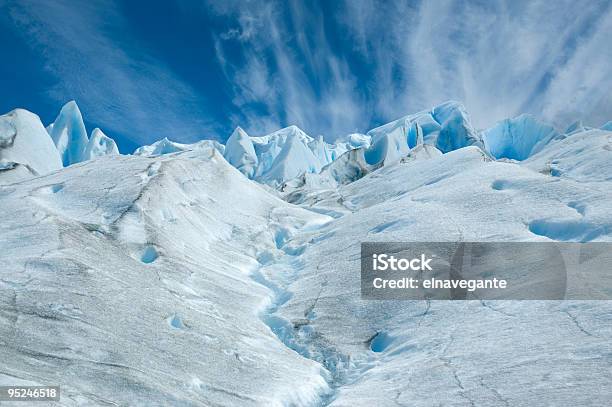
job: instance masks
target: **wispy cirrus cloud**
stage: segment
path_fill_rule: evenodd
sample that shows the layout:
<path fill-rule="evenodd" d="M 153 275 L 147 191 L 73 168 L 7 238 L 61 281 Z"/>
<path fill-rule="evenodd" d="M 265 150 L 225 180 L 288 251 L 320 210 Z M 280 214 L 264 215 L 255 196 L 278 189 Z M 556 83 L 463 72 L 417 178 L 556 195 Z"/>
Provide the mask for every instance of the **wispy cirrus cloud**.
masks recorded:
<path fill-rule="evenodd" d="M 225 3 L 217 12 L 233 20 L 235 25 L 217 38 L 219 51 L 238 42 L 241 46 L 240 58 L 230 61 L 219 52 L 228 80 L 235 84 L 236 104 L 248 112 L 239 118 L 253 124 L 255 129 L 263 129 L 275 122 L 291 122 L 315 131 L 335 135 L 358 129 L 364 130 L 374 122 L 389 120 L 452 99 L 463 101 L 479 127 L 490 126 L 498 120 L 528 112 L 561 126 L 581 117 L 594 126 L 612 116 L 611 98 L 612 78 L 609 62 L 611 50 L 605 44 L 612 40 L 610 3 L 606 1 L 524 1 L 496 1 L 486 2 L 455 0 L 411 2 L 392 2 L 376 0 L 359 0 L 340 3 L 330 11 L 323 3 L 275 2 Z M 249 105 L 264 105 L 267 116 L 257 111 L 249 113 Z M 330 33 L 325 24 L 343 28 Z"/>
<path fill-rule="evenodd" d="M 407 111 L 425 108 L 446 99 L 456 99 L 464 102 L 480 127 L 488 126 L 503 118 L 528 112 L 561 126 L 577 118 L 582 118 L 594 125 L 600 124 L 603 118 L 612 116 L 610 97 L 612 82 L 610 64 L 610 47 L 604 45 L 612 40 L 610 3 L 606 1 L 522 1 L 495 1 L 485 2 L 449 0 L 432 2 L 423 1 L 414 5 L 398 3 L 385 7 L 386 2 L 372 1 L 347 1 L 340 19 L 353 39 L 359 52 L 375 63 L 371 98 L 379 101 L 377 108 L 385 116 L 398 116 Z"/>
<path fill-rule="evenodd" d="M 47 91 L 47 96 L 56 101 L 59 107 L 70 99 L 76 99 L 87 120 L 102 124 L 105 130 L 120 134 L 139 145 L 166 136 L 185 140 L 193 140 L 214 134 L 214 126 L 206 113 L 206 100 L 189 84 L 176 77 L 163 61 L 155 58 L 133 38 L 129 25 L 117 4 L 109 0 L 95 0 L 78 3 L 66 0 L 47 1 L 21 0 L 4 4 L 2 9 L 8 13 L 15 23 L 15 27 L 33 48 L 44 55 L 46 63 L 45 70 L 57 79 L 56 84 Z"/>
<path fill-rule="evenodd" d="M 341 134 L 361 129 L 368 125 L 368 116 L 364 114 L 365 106 L 359 95 L 358 81 L 345 60 L 331 49 L 318 8 L 311 9 L 305 2 L 288 2 L 286 7 L 281 7 L 282 3 L 241 2 L 232 4 L 227 2 L 220 7 L 211 6 L 219 15 L 232 19 L 234 25 L 225 32 L 218 34 L 215 39 L 218 59 L 222 66 L 228 81 L 233 84 L 234 102 L 240 111 L 231 118 L 256 134 L 273 130 L 284 124 L 295 124 L 315 134 L 324 134 L 332 138 Z M 231 52 L 235 59 L 227 58 Z"/>
<path fill-rule="evenodd" d="M 328 140 L 355 131 L 363 132 L 379 124 L 454 98 L 464 103 L 478 127 L 487 127 L 502 119 L 529 112 L 561 127 L 578 118 L 596 126 L 612 118 L 612 69 L 609 62 L 612 58 L 612 5 L 608 0 L 510 1 L 446 0 L 430 1 L 344 0 L 336 1 L 255 1 L 149 2 L 147 14 L 131 3 L 112 0 L 71 1 L 7 0 L 0 4 L 0 28 L 9 15 L 15 32 L 22 36 L 32 49 L 44 57 L 46 71 L 58 80 L 44 95 L 60 104 L 71 98 L 76 99 L 89 120 L 138 144 L 149 143 L 164 136 L 186 142 L 205 137 L 228 137 L 233 126 L 241 125 L 254 135 L 263 134 L 294 123 L 313 135 L 323 134 Z"/>

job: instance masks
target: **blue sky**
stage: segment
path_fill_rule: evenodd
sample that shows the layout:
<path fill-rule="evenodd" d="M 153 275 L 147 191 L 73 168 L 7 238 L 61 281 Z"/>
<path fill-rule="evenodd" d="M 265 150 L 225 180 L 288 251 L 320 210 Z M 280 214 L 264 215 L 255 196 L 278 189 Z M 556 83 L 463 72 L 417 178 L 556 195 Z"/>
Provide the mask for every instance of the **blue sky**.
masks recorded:
<path fill-rule="evenodd" d="M 64 103 L 74 98 L 80 107 L 89 130 L 97 126 L 117 140 L 123 153 L 166 136 L 176 141 L 189 142 L 204 138 L 226 139 L 237 124 L 256 136 L 294 123 L 312 135 L 324 135 L 329 142 L 339 135 L 361 131 L 452 98 L 464 102 L 477 127 L 485 128 L 504 118 L 529 112 L 562 128 L 578 117 L 594 127 L 612 119 L 612 6 L 610 1 L 442 1 L 238 1 L 132 1 L 0 0 L 0 46 L 3 56 L 0 65 L 0 112 L 22 107 L 39 114 L 46 124 L 52 121 Z"/>

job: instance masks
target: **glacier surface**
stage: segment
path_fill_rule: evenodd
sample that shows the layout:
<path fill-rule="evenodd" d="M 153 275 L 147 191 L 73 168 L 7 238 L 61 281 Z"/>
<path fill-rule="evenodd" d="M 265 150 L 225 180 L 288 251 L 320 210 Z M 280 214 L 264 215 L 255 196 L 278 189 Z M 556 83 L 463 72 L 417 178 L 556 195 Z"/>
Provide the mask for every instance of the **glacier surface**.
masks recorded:
<path fill-rule="evenodd" d="M 66 123 L 78 117 L 73 106 L 48 130 L 68 142 L 59 150 L 36 116 L 20 110 L 0 118 L 0 296 L 0 385 L 61 385 L 62 399 L 51 406 L 114 405 L 149 406 L 366 406 L 494 406 L 607 405 L 612 397 L 612 344 L 612 301 L 368 301 L 360 299 L 360 241 L 612 241 L 612 131 L 575 124 L 563 134 L 528 117 L 513 118 L 483 132 L 474 129 L 463 106 L 451 101 L 436 108 L 410 115 L 363 134 L 348 135 L 331 145 L 293 126 L 258 138 L 237 129 L 225 145 L 209 140 L 187 145 L 165 139 L 127 155 L 116 154 L 116 145 L 99 130 L 82 139 L 78 124 L 72 131 Z M 70 153 L 85 146 L 78 163 Z M 37 169 L 17 178 L 24 168 Z M 60 156 L 70 158 L 64 170 Z M 23 137 L 24 145 L 8 143 Z"/>

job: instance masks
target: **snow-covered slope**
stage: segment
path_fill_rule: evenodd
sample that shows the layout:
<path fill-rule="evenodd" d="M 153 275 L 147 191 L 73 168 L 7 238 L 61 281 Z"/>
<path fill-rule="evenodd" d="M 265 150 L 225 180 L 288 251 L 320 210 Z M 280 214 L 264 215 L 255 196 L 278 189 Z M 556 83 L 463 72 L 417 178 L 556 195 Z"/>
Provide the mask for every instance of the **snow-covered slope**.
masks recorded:
<path fill-rule="evenodd" d="M 612 204 L 609 181 L 576 181 L 568 177 L 554 177 L 515 163 L 495 162 L 475 146 L 440 155 L 421 155 L 385 166 L 335 190 L 322 190 L 304 202 L 311 210 L 334 215 L 337 219 L 313 233 L 302 233 L 289 243 L 293 252 L 299 252 L 300 275 L 285 286 L 288 299 L 276 316 L 296 327 L 287 341 L 302 353 L 326 365 L 334 378 L 331 406 L 373 405 L 485 405 L 602 405 L 612 396 L 605 385 L 611 361 L 605 356 L 612 348 L 607 338 L 612 334 L 610 302 L 560 302 L 476 301 L 460 303 L 439 302 L 361 301 L 359 279 L 360 241 L 529 241 L 553 239 L 563 241 L 612 241 Z M 574 170 L 579 174 L 587 173 L 589 164 L 577 159 Z M 267 274 L 272 278 L 281 275 L 276 264 Z"/>
<path fill-rule="evenodd" d="M 612 181 L 612 162 L 611 158 L 612 146 L 612 131 L 605 131 L 597 129 L 592 129 L 573 133 L 566 137 L 554 141 L 541 151 L 525 160 L 523 164 L 537 171 L 557 177 L 568 178 L 581 182 Z"/>
<path fill-rule="evenodd" d="M 0 361 L 0 384 L 61 384 L 61 406 L 102 405 L 158 406 L 334 406 L 399 405 L 492 406 L 607 405 L 612 397 L 609 381 L 612 349 L 612 301 L 364 301 L 360 295 L 360 242 L 370 241 L 612 241 L 612 131 L 575 126 L 568 134 L 551 136 L 538 123 L 511 121 L 485 133 L 475 131 L 461 105 L 448 103 L 341 141 L 334 147 L 291 127 L 260 138 L 238 133 L 226 147 L 207 140 L 189 146 L 165 140 L 140 149 L 134 156 L 106 155 L 46 175 L 0 187 Z M 493 151 L 521 152 L 520 159 Z M 280 186 L 276 192 L 253 181 Z M 500 149 L 485 150 L 495 140 Z"/>
<path fill-rule="evenodd" d="M 259 263 L 283 254 L 276 246 L 280 236 L 292 234 L 296 228 L 312 227 L 325 222 L 327 218 L 286 204 L 249 181 L 227 163 L 213 147 L 159 158 L 108 156 L 14 186 L 0 188 L 0 203 L 4 221 L 0 223 L 0 359 L 0 385 L 20 381 L 39 384 L 54 383 L 62 386 L 61 406 L 120 404 L 146 406 L 183 405 L 312 405 L 327 388 L 324 369 L 283 346 L 258 315 L 271 303 L 269 289 L 257 282 Z"/>
<path fill-rule="evenodd" d="M 34 175 L 47 173 L 61 168 L 62 164 L 57 149 L 42 124 L 38 116 L 25 110 L 17 109 L 7 114 L 0 116 L 0 183 L 14 182 L 20 179 Z"/>

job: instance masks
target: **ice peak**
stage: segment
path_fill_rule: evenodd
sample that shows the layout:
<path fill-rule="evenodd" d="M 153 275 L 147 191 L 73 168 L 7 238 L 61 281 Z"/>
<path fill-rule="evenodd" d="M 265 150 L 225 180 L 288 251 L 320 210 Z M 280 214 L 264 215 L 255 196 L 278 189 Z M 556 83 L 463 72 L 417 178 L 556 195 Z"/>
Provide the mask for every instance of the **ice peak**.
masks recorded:
<path fill-rule="evenodd" d="M 281 138 L 283 142 L 285 138 L 292 137 L 297 137 L 305 141 L 309 142 L 315 140 L 301 129 L 295 125 L 291 125 L 286 127 L 262 137 L 273 138 Z"/>
<path fill-rule="evenodd" d="M 75 111 L 79 113 L 77 114 L 81 114 L 80 110 L 75 100 L 71 100 L 64 104 L 64 105 L 61 110 L 70 111 Z"/>
<path fill-rule="evenodd" d="M 302 129 L 295 125 L 291 125 L 286 128 L 294 134 L 306 134 Z"/>
<path fill-rule="evenodd" d="M 299 133 L 295 132 L 296 129 L 300 131 L 297 127 L 293 126 L 291 136 L 287 138 L 282 148 L 275 158 L 267 172 L 262 175 L 261 179 L 266 182 L 279 185 L 286 181 L 296 177 L 304 173 L 315 173 L 320 171 L 322 166 L 319 160 Z M 314 140 L 308 136 L 312 142 Z"/>
<path fill-rule="evenodd" d="M 119 153 L 117 146 L 114 140 L 104 134 L 99 128 L 95 128 L 92 132 L 83 157 L 87 160 L 93 159 L 93 158 L 105 155 L 118 155 Z"/>
<path fill-rule="evenodd" d="M 227 141 L 224 156 L 227 161 L 249 178 L 252 178 L 255 174 L 258 162 L 258 158 L 255 151 L 253 143 L 247 133 L 240 127 L 237 126 Z"/>
<path fill-rule="evenodd" d="M 64 166 L 66 166 L 80 162 L 86 159 L 84 155 L 88 140 L 87 134 L 80 109 L 74 100 L 64 104 L 53 124 L 49 127 L 50 135 L 60 154 Z"/>
<path fill-rule="evenodd" d="M 438 122 L 441 124 L 448 116 L 448 114 L 455 110 L 458 110 L 467 115 L 467 111 L 463 103 L 455 100 L 449 100 L 435 106 L 432 110 L 432 114 L 435 118 L 439 118 Z"/>
<path fill-rule="evenodd" d="M 239 126 L 237 126 L 232 133 L 232 134 L 230 137 L 230 138 L 234 136 L 239 137 L 249 137 L 245 130 Z"/>

